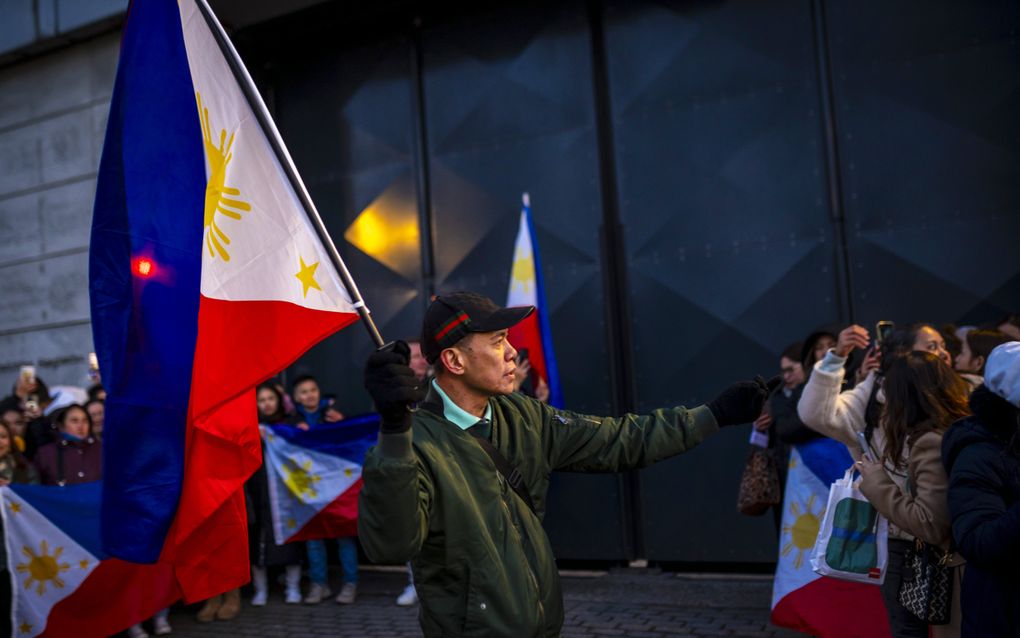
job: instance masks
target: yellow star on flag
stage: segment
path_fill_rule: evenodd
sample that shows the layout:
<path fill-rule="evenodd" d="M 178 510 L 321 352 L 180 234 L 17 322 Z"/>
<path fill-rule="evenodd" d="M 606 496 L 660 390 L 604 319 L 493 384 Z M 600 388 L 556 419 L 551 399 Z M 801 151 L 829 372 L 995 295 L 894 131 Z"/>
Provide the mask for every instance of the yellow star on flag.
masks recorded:
<path fill-rule="evenodd" d="M 300 266 L 299 272 L 295 274 L 296 278 L 300 281 L 303 286 L 303 295 L 306 299 L 309 289 L 312 288 L 321 291 L 321 288 L 314 277 L 316 271 L 319 265 L 319 261 L 308 265 L 304 262 L 303 258 L 299 256 Z"/>
<path fill-rule="evenodd" d="M 19 513 L 21 509 L 20 504 L 16 502 L 11 502 L 10 505 L 10 509 L 12 513 Z"/>
<path fill-rule="evenodd" d="M 30 633 L 34 626 L 26 622 L 23 622 L 19 627 L 20 632 L 25 633 Z"/>
<path fill-rule="evenodd" d="M 289 518 L 291 519 L 288 519 L 287 524 L 288 528 L 292 529 L 296 528 L 296 522 L 293 518 Z"/>
<path fill-rule="evenodd" d="M 79 562 L 80 569 L 87 569 L 89 565 L 89 561 L 84 559 Z"/>

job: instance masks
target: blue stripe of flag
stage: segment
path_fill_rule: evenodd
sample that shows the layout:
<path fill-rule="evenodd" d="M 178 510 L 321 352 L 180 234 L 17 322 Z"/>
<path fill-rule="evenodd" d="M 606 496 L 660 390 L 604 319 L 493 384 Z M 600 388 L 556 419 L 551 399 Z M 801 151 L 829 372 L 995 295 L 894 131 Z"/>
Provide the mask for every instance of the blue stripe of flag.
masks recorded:
<path fill-rule="evenodd" d="M 198 321 L 204 202 L 206 180 L 201 131 L 177 4 L 174 0 L 148 0 L 132 3 L 126 23 L 98 179 L 90 249 L 90 286 L 93 335 L 103 380 L 108 392 L 104 438 L 104 483 L 102 509 L 103 545 L 111 555 L 135 562 L 155 562 L 175 514 L 183 475 L 185 432 Z M 132 259 L 146 258 L 153 265 L 148 278 L 133 275 Z"/>
<path fill-rule="evenodd" d="M 853 460 L 844 444 L 830 438 L 819 438 L 808 442 L 795 445 L 804 464 L 818 479 L 823 485 L 828 486 L 844 476 L 845 471 L 853 465 Z"/>
<path fill-rule="evenodd" d="M 335 423 L 320 423 L 305 432 L 291 425 L 276 425 L 270 426 L 275 434 L 295 445 L 325 453 L 359 464 L 363 464 L 366 451 L 375 444 L 378 437 L 380 418 L 376 412 L 347 418 Z"/>

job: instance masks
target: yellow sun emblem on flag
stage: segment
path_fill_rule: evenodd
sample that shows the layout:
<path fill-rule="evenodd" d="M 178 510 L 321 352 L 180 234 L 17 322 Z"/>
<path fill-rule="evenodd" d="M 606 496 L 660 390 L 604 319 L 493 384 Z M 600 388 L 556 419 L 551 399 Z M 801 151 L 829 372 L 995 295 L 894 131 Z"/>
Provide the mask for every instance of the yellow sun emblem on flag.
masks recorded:
<path fill-rule="evenodd" d="M 211 258 L 218 256 L 225 261 L 230 261 L 230 254 L 227 248 L 231 243 L 228 235 L 217 222 L 217 216 L 221 215 L 236 220 L 241 220 L 243 213 L 251 212 L 251 204 L 237 198 L 241 195 L 239 189 L 226 186 L 226 169 L 233 157 L 232 152 L 234 133 L 228 139 L 226 129 L 220 129 L 218 146 L 214 143 L 208 108 L 203 106 L 200 93 L 196 92 L 205 152 L 209 165 L 209 175 L 205 196 L 204 219 L 204 242 Z"/>
<path fill-rule="evenodd" d="M 526 292 L 530 292 L 535 278 L 534 262 L 530 255 L 519 255 L 514 261 L 512 267 L 512 284 L 514 288 L 522 290 Z"/>
<path fill-rule="evenodd" d="M 61 572 L 70 570 L 71 566 L 67 563 L 59 563 L 58 559 L 63 553 L 63 547 L 56 547 L 52 555 L 48 553 L 48 544 L 45 539 L 40 542 L 40 554 L 36 553 L 26 546 L 22 546 L 22 553 L 30 560 L 26 563 L 19 563 L 16 567 L 18 573 L 28 573 L 29 575 L 24 584 L 26 590 L 31 589 L 32 585 L 36 583 L 36 591 L 38 595 L 43 595 L 46 590 L 46 583 L 50 581 L 58 588 L 64 588 L 64 582 L 59 576 Z"/>
<path fill-rule="evenodd" d="M 801 509 L 801 503 L 793 502 L 790 506 L 790 513 L 797 518 L 792 525 L 783 525 L 782 533 L 790 535 L 790 541 L 785 544 L 781 551 L 781 555 L 785 557 L 797 549 L 797 554 L 794 560 L 794 566 L 797 570 L 802 566 L 805 552 L 813 549 L 820 529 L 820 521 L 824 507 L 820 511 L 814 512 L 816 497 L 813 493 Z"/>
<path fill-rule="evenodd" d="M 292 493 L 303 503 L 307 502 L 305 499 L 306 496 L 313 498 L 318 495 L 313 486 L 322 479 L 319 476 L 312 474 L 311 471 L 313 465 L 311 460 L 307 460 L 299 464 L 292 459 L 288 459 L 288 463 L 285 463 L 282 468 L 285 475 L 283 480 Z"/>

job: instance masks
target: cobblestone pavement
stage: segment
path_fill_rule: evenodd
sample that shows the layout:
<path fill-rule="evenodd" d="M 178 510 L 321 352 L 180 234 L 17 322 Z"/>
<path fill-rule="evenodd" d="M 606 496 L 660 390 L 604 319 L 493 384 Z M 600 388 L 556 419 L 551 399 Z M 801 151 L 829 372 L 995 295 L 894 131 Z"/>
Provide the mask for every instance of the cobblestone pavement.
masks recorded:
<path fill-rule="evenodd" d="M 778 629 L 768 624 L 771 579 L 753 576 L 681 575 L 663 573 L 654 569 L 618 569 L 601 576 L 563 576 L 566 615 L 563 636 L 569 638 L 596 636 L 653 637 L 674 635 L 687 636 L 804 637 L 798 633 Z M 417 608 L 399 608 L 393 602 L 407 580 L 403 573 L 363 571 L 357 604 L 342 607 L 329 600 L 317 606 L 283 605 L 281 591 L 274 589 L 267 607 L 253 608 L 246 602 L 240 617 L 232 621 L 200 624 L 193 619 L 198 606 L 174 608 L 170 617 L 174 636 L 183 638 L 264 637 L 347 637 L 408 638 L 421 636 L 417 622 Z"/>

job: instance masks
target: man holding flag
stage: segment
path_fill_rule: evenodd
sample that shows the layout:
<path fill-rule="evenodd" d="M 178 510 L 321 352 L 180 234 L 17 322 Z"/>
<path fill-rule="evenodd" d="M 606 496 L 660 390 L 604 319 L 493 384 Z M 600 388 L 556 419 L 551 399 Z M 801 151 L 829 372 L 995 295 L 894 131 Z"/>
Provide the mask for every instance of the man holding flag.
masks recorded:
<path fill-rule="evenodd" d="M 533 313 L 534 307 L 503 308 L 473 292 L 436 296 L 426 312 L 422 337 L 422 351 L 435 370 L 435 379 L 424 389 L 408 366 L 409 352 L 403 341 L 374 353 L 367 362 L 364 382 L 382 417 L 379 444 L 365 455 L 358 533 L 368 557 L 378 562 L 412 562 L 421 606 L 420 620 L 425 636 L 487 635 L 497 637 L 558 636 L 564 620 L 562 595 L 550 544 L 541 525 L 551 471 L 616 472 L 639 468 L 688 450 L 722 426 L 752 422 L 759 414 L 769 391 L 762 380 L 735 383 L 706 406 L 665 408 L 646 416 L 593 417 L 562 410 L 513 392 L 517 352 L 507 339 L 509 330 Z"/>

